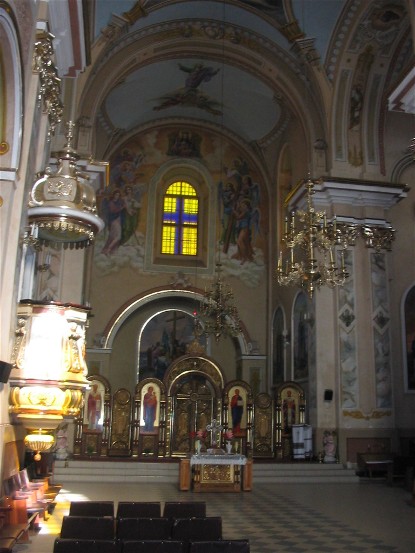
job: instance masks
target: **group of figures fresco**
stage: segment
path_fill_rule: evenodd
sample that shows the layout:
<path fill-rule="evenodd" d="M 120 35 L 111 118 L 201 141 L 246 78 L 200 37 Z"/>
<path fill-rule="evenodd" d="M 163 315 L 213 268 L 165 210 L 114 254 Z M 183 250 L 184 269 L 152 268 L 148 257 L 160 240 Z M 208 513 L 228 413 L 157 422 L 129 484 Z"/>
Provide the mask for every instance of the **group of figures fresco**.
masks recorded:
<path fill-rule="evenodd" d="M 233 162 L 231 167 L 224 167 L 224 179 L 218 183 L 217 190 L 221 229 L 219 240 L 223 254 L 242 265 L 246 263 L 255 261 L 255 242 L 261 231 L 261 201 L 260 186 L 253 178 L 246 160 L 237 157 Z M 104 232 L 105 240 L 97 251 L 97 255 L 115 256 L 124 245 L 133 246 L 139 245 L 143 238 L 138 231 L 140 223 L 144 226 L 142 208 L 144 196 L 148 186 L 141 181 L 143 174 L 140 168 L 144 158 L 144 154 L 136 154 L 132 150 L 124 148 L 111 164 L 110 185 L 108 191 L 103 191 L 99 200 L 99 213 L 107 225 Z M 168 155 L 188 155 L 192 152 L 199 156 L 200 137 L 184 131 L 169 134 L 169 146 Z"/>
<path fill-rule="evenodd" d="M 232 168 L 225 167 L 226 182 L 220 182 L 218 187 L 219 203 L 221 207 L 221 219 L 222 229 L 221 240 L 223 253 L 227 254 L 231 245 L 236 245 L 236 251 L 231 256 L 242 264 L 254 261 L 255 254 L 253 245 L 256 237 L 260 231 L 260 187 L 251 177 L 248 165 L 244 159 L 235 159 Z"/>
<path fill-rule="evenodd" d="M 138 182 L 139 174 L 139 167 L 143 157 L 138 155 L 127 149 L 123 149 L 121 153 L 115 158 L 112 167 L 110 178 L 111 182 L 111 191 L 108 195 L 104 195 L 101 200 L 100 207 L 100 213 L 106 224 L 106 240 L 100 252 L 107 255 L 114 254 L 121 245 L 125 244 L 132 238 L 134 239 L 140 217 L 141 199 L 145 186 Z"/>
<path fill-rule="evenodd" d="M 228 164 L 221 171 L 223 176 L 217 186 L 217 196 L 219 207 L 221 229 L 218 229 L 217 240 L 221 245 L 223 257 L 241 265 L 252 263 L 262 268 L 262 246 L 255 243 L 261 231 L 261 203 L 260 186 L 253 175 L 247 161 L 236 150 L 224 161 L 224 151 L 230 146 L 220 145 L 207 131 L 203 133 L 183 127 L 172 130 L 155 130 L 133 139 L 114 154 L 110 162 L 110 179 L 109 188 L 97 192 L 98 212 L 107 225 L 103 234 L 97 237 L 96 262 L 102 276 L 115 267 L 121 268 L 128 265 L 136 269 L 143 265 L 147 212 L 148 188 L 156 170 L 173 158 L 184 158 L 201 160 L 209 168 L 217 165 L 217 161 L 208 161 L 216 157 L 222 166 Z M 197 108 L 215 115 L 221 115 L 221 103 L 207 96 L 205 92 L 200 90 L 201 85 L 217 79 L 220 69 L 198 62 L 191 65 L 178 64 L 178 70 L 186 74 L 183 87 L 162 97 L 153 109 L 162 110 L 174 105 Z"/>

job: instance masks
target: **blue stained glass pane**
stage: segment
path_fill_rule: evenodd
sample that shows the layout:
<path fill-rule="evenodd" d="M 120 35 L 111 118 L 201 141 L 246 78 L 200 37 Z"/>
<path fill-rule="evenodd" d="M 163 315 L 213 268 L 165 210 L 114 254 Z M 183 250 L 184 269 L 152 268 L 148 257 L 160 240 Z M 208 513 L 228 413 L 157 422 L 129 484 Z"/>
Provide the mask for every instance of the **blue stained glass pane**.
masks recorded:
<path fill-rule="evenodd" d="M 183 219 L 182 219 L 184 224 L 188 224 L 197 225 L 198 221 L 198 217 L 197 214 L 184 213 L 183 215 Z"/>

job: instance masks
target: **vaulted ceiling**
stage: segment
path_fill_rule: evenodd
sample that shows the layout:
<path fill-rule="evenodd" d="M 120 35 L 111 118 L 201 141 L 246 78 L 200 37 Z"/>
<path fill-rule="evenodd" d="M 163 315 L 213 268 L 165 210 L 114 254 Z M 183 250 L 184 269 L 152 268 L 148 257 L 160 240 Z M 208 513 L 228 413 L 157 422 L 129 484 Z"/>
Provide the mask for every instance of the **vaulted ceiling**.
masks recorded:
<path fill-rule="evenodd" d="M 101 148 L 101 155 L 110 153 L 111 137 L 131 135 L 138 129 L 163 121 L 186 119 L 200 124 L 217 125 L 249 144 L 263 145 L 272 142 L 285 130 L 292 119 L 313 119 L 314 139 L 327 137 L 328 98 L 335 92 L 335 81 L 340 71 L 340 59 L 347 63 L 345 52 L 350 51 L 352 58 L 365 47 L 375 47 L 384 58 L 390 84 L 400 76 L 410 55 L 410 23 L 405 0 L 377 3 L 358 0 L 167 0 L 99 0 L 87 4 L 91 29 L 92 63 L 85 75 L 79 104 L 83 115 L 97 121 L 101 130 L 108 138 L 108 145 Z"/>

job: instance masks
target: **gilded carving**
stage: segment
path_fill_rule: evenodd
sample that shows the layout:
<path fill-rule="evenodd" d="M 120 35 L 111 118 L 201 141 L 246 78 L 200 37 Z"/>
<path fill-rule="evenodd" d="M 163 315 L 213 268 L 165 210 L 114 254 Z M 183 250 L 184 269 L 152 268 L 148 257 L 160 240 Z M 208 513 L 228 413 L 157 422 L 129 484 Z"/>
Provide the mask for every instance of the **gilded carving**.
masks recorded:
<path fill-rule="evenodd" d="M 115 393 L 114 400 L 113 417 L 111 431 L 111 449 L 129 451 L 130 433 L 131 401 L 131 396 L 128 390 L 124 389 L 120 389 Z"/>
<path fill-rule="evenodd" d="M 53 135 L 63 113 L 63 105 L 60 99 L 61 91 L 61 80 L 58 76 L 58 71 L 52 59 L 54 55 L 53 42 L 54 36 L 48 32 L 40 31 L 37 35 L 34 48 L 32 68 L 34 72 L 39 73 L 40 85 L 39 100 L 43 99 L 43 108 L 48 115 L 49 125 L 49 134 Z"/>
<path fill-rule="evenodd" d="M 377 411 L 375 410 L 368 414 L 363 413 L 362 411 L 358 410 L 351 411 L 343 410 L 343 416 L 347 416 L 352 418 L 359 419 L 369 420 L 374 419 L 379 419 L 392 414 L 390 410 L 382 411 Z"/>
<path fill-rule="evenodd" d="M 177 378 L 188 372 L 197 371 L 209 377 L 216 389 L 219 390 L 223 388 L 223 380 L 219 370 L 215 365 L 207 360 L 200 357 L 195 357 L 189 356 L 170 368 L 167 378 L 166 387 L 169 391 L 173 383 Z"/>
<path fill-rule="evenodd" d="M 205 482 L 207 483 L 216 482 L 233 483 L 233 465 L 202 465 L 201 476 L 201 483 Z"/>
<path fill-rule="evenodd" d="M 9 150 L 10 148 L 8 142 L 4 141 L 3 141 L 1 142 L 0 143 L 0 155 L 2 155 L 6 154 Z"/>

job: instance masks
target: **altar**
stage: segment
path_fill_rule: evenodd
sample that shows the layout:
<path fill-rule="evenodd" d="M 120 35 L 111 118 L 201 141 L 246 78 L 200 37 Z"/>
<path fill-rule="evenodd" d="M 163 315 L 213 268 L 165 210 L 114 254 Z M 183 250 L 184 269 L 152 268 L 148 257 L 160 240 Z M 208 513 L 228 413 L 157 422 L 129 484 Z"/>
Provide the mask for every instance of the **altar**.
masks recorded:
<path fill-rule="evenodd" d="M 180 488 L 182 491 L 191 489 L 195 492 L 231 492 L 250 491 L 252 488 L 252 460 L 243 455 L 233 454 L 194 454 L 188 459 L 182 459 L 180 465 Z"/>

